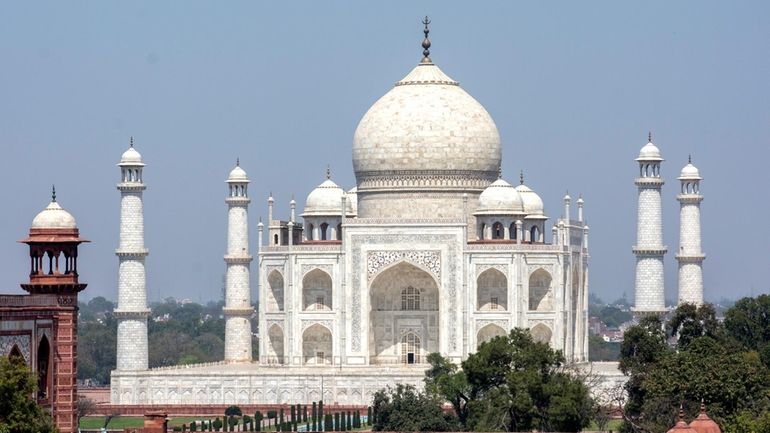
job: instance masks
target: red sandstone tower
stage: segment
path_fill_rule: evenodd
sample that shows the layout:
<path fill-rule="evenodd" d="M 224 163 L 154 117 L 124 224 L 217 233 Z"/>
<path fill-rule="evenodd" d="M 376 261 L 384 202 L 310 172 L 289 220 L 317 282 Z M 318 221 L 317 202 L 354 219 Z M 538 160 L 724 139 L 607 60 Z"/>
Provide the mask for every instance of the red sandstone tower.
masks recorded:
<path fill-rule="evenodd" d="M 56 298 L 56 303 L 45 307 L 45 315 L 51 317 L 53 338 L 50 345 L 51 354 L 36 354 L 42 362 L 38 362 L 37 371 L 39 382 L 37 400 L 42 405 L 50 408 L 55 422 L 61 433 L 74 433 L 78 430 L 76 413 L 77 397 L 76 371 L 77 363 L 77 296 L 87 285 L 78 281 L 77 261 L 79 244 L 89 241 L 80 238 L 74 217 L 58 205 L 54 189 L 51 204 L 34 218 L 28 237 L 19 242 L 29 245 L 30 259 L 30 273 L 29 282 L 20 286 L 30 294 L 30 300 L 37 298 Z"/>

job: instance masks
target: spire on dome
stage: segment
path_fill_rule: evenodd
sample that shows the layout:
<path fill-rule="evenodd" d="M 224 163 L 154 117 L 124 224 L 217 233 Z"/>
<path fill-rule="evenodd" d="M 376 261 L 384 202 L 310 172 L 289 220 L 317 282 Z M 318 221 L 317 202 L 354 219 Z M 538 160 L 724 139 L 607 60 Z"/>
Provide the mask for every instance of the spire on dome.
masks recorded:
<path fill-rule="evenodd" d="M 502 165 L 500 165 L 502 164 L 498 165 L 498 179 L 502 179 Z"/>
<path fill-rule="evenodd" d="M 130 136 L 130 148 L 133 148 L 134 146 L 134 141 L 133 136 Z"/>
<path fill-rule="evenodd" d="M 240 166 L 239 157 L 237 157 L 236 162 L 236 166 L 238 167 Z"/>
<path fill-rule="evenodd" d="M 648 143 L 652 143 L 652 138 L 651 131 L 648 131 Z"/>
<path fill-rule="evenodd" d="M 326 179 L 330 179 L 331 177 L 330 165 L 327 164 L 326 175 Z"/>
<path fill-rule="evenodd" d="M 56 194 L 55 185 L 52 185 L 52 202 L 56 202 Z"/>
<path fill-rule="evenodd" d="M 423 42 L 422 40 L 423 56 L 421 63 L 432 63 L 430 56 L 430 49 L 431 43 L 428 37 L 429 31 L 430 31 L 428 26 L 431 22 L 426 14 L 424 21 L 423 19 L 422 23 L 424 24 L 424 28 L 423 32 L 425 36 Z"/>
<path fill-rule="evenodd" d="M 692 161 L 691 154 L 688 154 L 688 164 L 692 164 Z"/>
<path fill-rule="evenodd" d="M 524 169 L 520 170 L 520 185 L 524 185 L 524 177 L 523 170 Z"/>

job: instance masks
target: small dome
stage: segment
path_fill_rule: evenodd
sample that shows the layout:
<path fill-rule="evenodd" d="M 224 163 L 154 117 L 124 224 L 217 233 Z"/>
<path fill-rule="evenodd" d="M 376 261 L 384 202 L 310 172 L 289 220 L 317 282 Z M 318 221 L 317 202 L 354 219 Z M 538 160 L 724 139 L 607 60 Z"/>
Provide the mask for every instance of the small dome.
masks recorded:
<path fill-rule="evenodd" d="M 120 165 L 144 165 L 141 154 L 132 146 L 121 155 Z"/>
<path fill-rule="evenodd" d="M 498 179 L 487 187 L 479 196 L 479 205 L 474 215 L 492 215 L 521 214 L 525 212 L 522 198 L 518 191 L 510 184 L 502 179 Z"/>
<path fill-rule="evenodd" d="M 544 205 L 542 200 L 537 193 L 527 186 L 522 183 L 515 188 L 520 194 L 523 204 L 524 211 L 527 215 L 540 216 L 544 215 Z"/>
<path fill-rule="evenodd" d="M 238 165 L 229 173 L 227 182 L 249 182 L 246 172 Z"/>
<path fill-rule="evenodd" d="M 697 418 L 692 421 L 689 426 L 698 433 L 721 433 L 721 430 L 717 423 L 712 420 L 705 412 L 705 406 L 702 402 L 700 413 Z"/>
<path fill-rule="evenodd" d="M 637 161 L 643 160 L 648 161 L 662 161 L 663 159 L 660 151 L 658 147 L 652 143 L 651 134 L 648 138 L 648 143 L 641 148 Z"/>
<path fill-rule="evenodd" d="M 36 229 L 73 229 L 77 228 L 76 221 L 74 217 L 60 206 L 56 201 L 52 201 L 44 210 L 37 214 L 33 220 L 31 228 Z"/>
<path fill-rule="evenodd" d="M 341 201 L 344 190 L 329 178 L 317 187 L 307 196 L 303 216 L 341 215 Z"/>
<path fill-rule="evenodd" d="M 690 162 L 681 170 L 679 179 L 687 179 L 698 180 L 702 179 L 699 174 L 699 170 Z"/>

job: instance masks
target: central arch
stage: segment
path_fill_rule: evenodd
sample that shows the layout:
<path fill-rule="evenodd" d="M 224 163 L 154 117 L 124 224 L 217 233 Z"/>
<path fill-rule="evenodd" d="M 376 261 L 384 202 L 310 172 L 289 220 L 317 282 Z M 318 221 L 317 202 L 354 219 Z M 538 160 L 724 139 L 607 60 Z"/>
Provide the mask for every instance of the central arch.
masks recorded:
<path fill-rule="evenodd" d="M 379 273 L 370 284 L 369 347 L 370 364 L 395 364 L 424 363 L 427 353 L 439 351 L 439 297 L 438 284 L 431 274 L 417 266 L 402 260 Z"/>

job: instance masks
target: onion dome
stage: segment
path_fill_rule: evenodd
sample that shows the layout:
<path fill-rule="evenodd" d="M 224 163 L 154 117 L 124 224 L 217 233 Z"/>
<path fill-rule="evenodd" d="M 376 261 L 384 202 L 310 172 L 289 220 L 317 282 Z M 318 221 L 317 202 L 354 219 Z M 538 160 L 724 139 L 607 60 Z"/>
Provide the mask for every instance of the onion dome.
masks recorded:
<path fill-rule="evenodd" d="M 236 167 L 233 168 L 229 174 L 227 181 L 228 183 L 233 182 L 244 182 L 248 183 L 249 181 L 246 172 L 240 167 L 239 162 L 239 158 L 236 163 Z"/>
<path fill-rule="evenodd" d="M 539 195 L 530 188 L 524 184 L 523 173 L 520 176 L 520 184 L 515 188 L 519 193 L 523 203 L 523 208 L 528 217 L 545 217 L 544 212 L 544 205 L 542 200 Z"/>
<path fill-rule="evenodd" d="M 663 159 L 660 151 L 657 146 L 652 143 L 652 138 L 650 133 L 648 136 L 648 143 L 641 148 L 638 158 L 635 160 L 640 161 L 642 160 L 647 161 L 662 161 Z"/>
<path fill-rule="evenodd" d="M 121 159 L 119 165 L 144 165 L 141 154 L 134 148 L 133 143 L 133 136 L 130 139 L 130 145 L 129 149 L 122 154 Z"/>
<path fill-rule="evenodd" d="M 517 190 L 510 184 L 501 178 L 488 186 L 480 195 L 477 209 L 474 215 L 480 216 L 483 215 L 517 215 L 524 214 L 524 206 L 522 198 Z"/>
<path fill-rule="evenodd" d="M 705 409 L 705 405 L 702 401 L 701 404 L 700 414 L 688 425 L 698 433 L 721 433 L 721 430 L 717 423 L 712 420 L 706 413 Z"/>
<path fill-rule="evenodd" d="M 423 60 L 368 109 L 360 121 L 354 134 L 353 163 L 359 190 L 397 187 L 413 191 L 414 187 L 425 187 L 425 179 L 456 179 L 444 185 L 444 189 L 453 189 L 446 186 L 451 185 L 456 189 L 474 188 L 479 190 L 495 180 L 501 157 L 500 137 L 495 123 L 483 106 L 461 88 L 458 82 L 446 75 L 429 57 L 428 22 L 426 18 Z"/>
<path fill-rule="evenodd" d="M 52 200 L 47 207 L 35 216 L 32 223 L 31 228 L 36 229 L 76 229 L 77 227 L 75 218 L 68 212 L 61 207 L 56 201 L 55 187 L 52 193 Z"/>
<path fill-rule="evenodd" d="M 680 406 L 679 413 L 679 419 L 675 426 L 670 429 L 667 433 L 699 433 L 689 426 L 684 420 L 684 413 L 682 408 Z"/>
<path fill-rule="evenodd" d="M 700 180 L 702 179 L 699 173 L 698 168 L 693 165 L 690 158 L 688 158 L 688 164 L 681 169 L 679 180 Z"/>
<path fill-rule="evenodd" d="M 305 217 L 310 216 L 341 215 L 342 198 L 344 190 L 331 180 L 327 169 L 327 179 L 313 190 L 307 197 L 305 204 L 304 212 L 301 216 Z"/>

